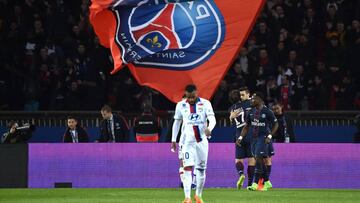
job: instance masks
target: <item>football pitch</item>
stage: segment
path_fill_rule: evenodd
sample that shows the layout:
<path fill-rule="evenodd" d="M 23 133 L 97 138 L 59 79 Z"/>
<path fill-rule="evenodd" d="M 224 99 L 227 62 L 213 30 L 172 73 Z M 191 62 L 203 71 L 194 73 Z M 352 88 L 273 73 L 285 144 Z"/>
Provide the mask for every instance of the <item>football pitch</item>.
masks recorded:
<path fill-rule="evenodd" d="M 123 202 L 130 203 L 181 203 L 183 199 L 183 191 L 180 189 L 169 189 L 164 189 L 0 189 L 0 202 L 3 203 L 102 203 L 119 203 Z M 256 191 L 256 192 L 232 189 L 210 189 L 204 190 L 203 199 L 205 203 L 231 203 L 244 202 L 248 203 L 271 202 L 328 202 L 339 202 L 343 203 L 348 202 L 360 202 L 360 190 L 306 189 L 275 189 L 265 192 Z"/>

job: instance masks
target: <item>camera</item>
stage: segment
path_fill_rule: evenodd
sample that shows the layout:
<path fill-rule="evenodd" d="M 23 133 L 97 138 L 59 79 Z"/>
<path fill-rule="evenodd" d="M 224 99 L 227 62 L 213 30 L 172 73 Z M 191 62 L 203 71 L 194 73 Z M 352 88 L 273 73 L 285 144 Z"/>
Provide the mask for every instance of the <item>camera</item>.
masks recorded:
<path fill-rule="evenodd" d="M 20 126 L 16 128 L 15 127 L 16 131 L 21 132 L 30 132 L 30 133 L 34 132 L 36 128 L 35 127 L 34 125 L 30 124 L 27 123 L 27 124 L 22 125 L 24 126 Z"/>

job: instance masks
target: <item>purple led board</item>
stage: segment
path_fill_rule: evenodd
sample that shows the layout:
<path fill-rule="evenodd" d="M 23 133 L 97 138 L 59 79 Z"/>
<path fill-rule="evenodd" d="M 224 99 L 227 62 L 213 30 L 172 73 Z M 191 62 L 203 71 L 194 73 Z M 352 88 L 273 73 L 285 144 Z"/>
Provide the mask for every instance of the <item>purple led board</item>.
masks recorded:
<path fill-rule="evenodd" d="M 29 144 L 29 188 L 52 188 L 56 182 L 71 182 L 75 188 L 163 188 L 179 186 L 178 168 L 179 162 L 175 153 L 170 153 L 170 143 L 142 144 L 138 143 L 120 144 L 103 144 L 95 143 L 91 144 Z M 276 154 L 273 159 L 271 178 L 274 188 L 360 188 L 360 145 L 354 144 L 275 144 Z M 206 187 L 234 187 L 238 177 L 235 170 L 234 161 L 234 144 L 228 143 L 211 143 L 209 147 L 209 156 L 207 174 Z"/>

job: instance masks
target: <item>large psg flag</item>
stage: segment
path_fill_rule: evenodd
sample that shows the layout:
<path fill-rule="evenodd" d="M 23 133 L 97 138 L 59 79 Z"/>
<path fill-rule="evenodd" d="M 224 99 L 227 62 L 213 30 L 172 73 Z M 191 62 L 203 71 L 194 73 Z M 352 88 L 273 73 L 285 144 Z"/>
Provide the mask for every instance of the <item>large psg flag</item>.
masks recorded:
<path fill-rule="evenodd" d="M 200 96 L 209 99 L 212 95 L 238 53 L 250 31 L 263 5 L 266 0 L 196 0 L 192 1 L 186 0 L 93 0 L 90 9 L 90 19 L 95 31 L 99 38 L 102 45 L 111 49 L 114 62 L 114 73 L 127 65 L 139 84 L 148 86 L 159 91 L 175 103 L 180 100 L 184 92 L 184 87 L 188 84 L 195 84 L 198 88 Z"/>

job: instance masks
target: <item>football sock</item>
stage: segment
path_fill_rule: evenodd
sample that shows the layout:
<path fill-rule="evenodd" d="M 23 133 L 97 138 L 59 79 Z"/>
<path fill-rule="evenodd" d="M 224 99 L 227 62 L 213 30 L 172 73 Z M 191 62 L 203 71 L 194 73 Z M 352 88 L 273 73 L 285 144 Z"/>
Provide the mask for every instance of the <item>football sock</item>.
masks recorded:
<path fill-rule="evenodd" d="M 203 169 L 197 169 L 196 178 L 196 195 L 200 197 L 202 196 L 202 192 L 204 187 L 206 176 L 205 170 Z"/>
<path fill-rule="evenodd" d="M 183 183 L 185 198 L 190 198 L 191 196 L 191 189 L 192 175 L 192 171 L 185 170 L 184 173 Z"/>
<path fill-rule="evenodd" d="M 193 172 L 192 184 L 196 185 L 197 181 L 197 177 L 196 179 L 197 175 L 197 171 L 196 168 Z"/>
<path fill-rule="evenodd" d="M 236 168 L 237 172 L 239 175 L 239 176 L 243 175 L 244 166 L 243 163 L 239 162 L 236 162 Z"/>
<path fill-rule="evenodd" d="M 262 174 L 263 170 L 263 159 L 257 159 L 256 162 L 255 169 L 254 182 L 257 183 L 258 183 L 259 180 Z"/>
<path fill-rule="evenodd" d="M 267 169 L 268 179 L 270 179 L 271 169 L 272 165 L 267 165 L 266 167 Z"/>
<path fill-rule="evenodd" d="M 183 167 L 180 167 L 179 170 L 179 174 L 181 182 L 183 182 L 184 176 L 184 171 Z"/>
<path fill-rule="evenodd" d="M 248 166 L 247 170 L 248 178 L 248 186 L 252 186 L 251 185 L 253 181 L 254 175 L 255 166 Z"/>
<path fill-rule="evenodd" d="M 262 178 L 263 176 L 264 182 L 265 182 L 269 180 L 269 178 L 267 168 L 265 164 L 265 162 L 262 167 L 263 169 Z"/>

